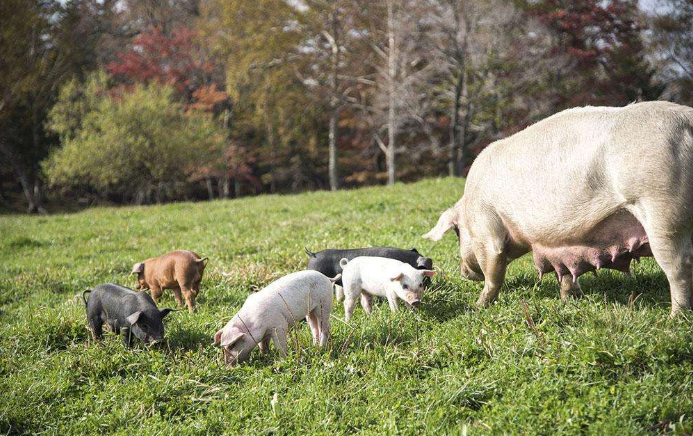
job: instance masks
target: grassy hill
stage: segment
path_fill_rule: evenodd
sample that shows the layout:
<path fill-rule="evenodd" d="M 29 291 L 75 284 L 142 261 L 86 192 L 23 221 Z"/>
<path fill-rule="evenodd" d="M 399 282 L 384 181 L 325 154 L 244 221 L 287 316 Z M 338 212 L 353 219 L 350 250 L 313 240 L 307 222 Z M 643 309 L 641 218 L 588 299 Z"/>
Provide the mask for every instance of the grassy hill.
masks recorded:
<path fill-rule="evenodd" d="M 665 277 L 652 259 L 633 266 L 633 278 L 605 271 L 581 278 L 586 297 L 576 302 L 561 303 L 554 275 L 540 282 L 528 256 L 512 264 L 498 303 L 483 311 L 473 307 L 482 285 L 459 277 L 457 240 L 452 233 L 437 245 L 419 238 L 464 191 L 460 180 L 446 179 L 333 193 L 326 192 L 149 207 L 97 208 L 74 214 L 42 217 L 0 216 L 0 433 L 104 434 L 416 434 L 653 434 L 671 432 L 691 434 L 693 418 L 693 316 L 668 320 L 669 294 Z M 324 351 L 312 347 L 305 322 L 291 333 L 289 358 L 280 361 L 275 351 L 235 368 L 224 367 L 218 348 L 211 346 L 213 333 L 230 319 L 249 293 L 283 275 L 305 267 L 304 245 L 314 250 L 330 247 L 356 247 L 372 245 L 415 247 L 436 261 L 437 274 L 419 312 L 390 313 L 385 301 L 378 301 L 370 318 L 358 307 L 350 324 L 344 324 L 341 304 L 334 311 L 331 345 Z M 167 317 L 167 344 L 150 348 L 140 344 L 129 351 L 110 333 L 102 343 L 93 343 L 87 330 L 81 291 L 106 281 L 135 286 L 128 274 L 133 263 L 178 248 L 190 249 L 210 258 L 195 314 L 179 311 Z M 175 307 L 172 291 L 165 291 L 162 306 Z"/>

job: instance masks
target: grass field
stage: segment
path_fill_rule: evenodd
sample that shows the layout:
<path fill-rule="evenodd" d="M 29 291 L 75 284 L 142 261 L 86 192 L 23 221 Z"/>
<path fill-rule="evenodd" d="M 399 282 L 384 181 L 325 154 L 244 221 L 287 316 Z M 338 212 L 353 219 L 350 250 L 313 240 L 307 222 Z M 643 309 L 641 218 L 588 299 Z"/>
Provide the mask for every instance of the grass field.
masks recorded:
<path fill-rule="evenodd" d="M 0 432 L 14 434 L 352 434 L 691 434 L 693 419 L 693 317 L 686 315 L 670 321 L 667 280 L 652 259 L 633 266 L 633 278 L 606 271 L 580 279 L 586 296 L 577 302 L 561 303 L 554 275 L 540 282 L 528 256 L 512 264 L 498 302 L 484 311 L 473 307 L 482 285 L 459 276 L 457 240 L 452 232 L 436 245 L 419 237 L 436 223 L 439 213 L 458 199 L 464 187 L 459 180 L 447 179 L 335 193 L 321 192 L 290 196 L 265 196 L 234 201 L 184 203 L 151 207 L 97 208 L 74 214 L 42 217 L 0 216 Z M 291 333 L 289 358 L 281 361 L 275 351 L 261 357 L 255 351 L 249 363 L 230 369 L 222 364 L 219 350 L 211 345 L 213 333 L 229 320 L 250 292 L 287 273 L 302 269 L 308 260 L 302 249 L 374 245 L 413 247 L 436 260 L 437 274 L 419 312 L 390 313 L 385 301 L 378 301 L 370 318 L 358 307 L 349 326 L 343 323 L 343 307 L 335 306 L 331 344 L 325 351 L 311 347 L 308 326 L 303 322 Z M 126 348 L 110 333 L 101 344 L 92 341 L 87 330 L 81 291 L 106 281 L 135 286 L 128 274 L 133 263 L 178 248 L 190 249 L 210 258 L 195 314 L 179 311 L 167 317 L 165 346 Z M 172 291 L 165 291 L 162 306 L 175 306 Z"/>

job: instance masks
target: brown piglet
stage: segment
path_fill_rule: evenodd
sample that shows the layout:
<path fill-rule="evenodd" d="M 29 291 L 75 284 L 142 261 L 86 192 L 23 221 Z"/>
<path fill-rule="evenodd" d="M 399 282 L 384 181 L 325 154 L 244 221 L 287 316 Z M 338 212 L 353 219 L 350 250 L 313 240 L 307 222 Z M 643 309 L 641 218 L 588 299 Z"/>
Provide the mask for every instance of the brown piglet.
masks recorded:
<path fill-rule="evenodd" d="M 158 303 L 164 289 L 173 289 L 178 307 L 183 307 L 183 297 L 190 312 L 195 312 L 195 299 L 199 291 L 202 277 L 208 258 L 202 258 L 194 252 L 185 250 L 175 250 L 161 256 L 147 259 L 134 265 L 131 274 L 138 274 L 138 282 L 136 289 L 144 290 L 149 289 L 153 300 Z"/>

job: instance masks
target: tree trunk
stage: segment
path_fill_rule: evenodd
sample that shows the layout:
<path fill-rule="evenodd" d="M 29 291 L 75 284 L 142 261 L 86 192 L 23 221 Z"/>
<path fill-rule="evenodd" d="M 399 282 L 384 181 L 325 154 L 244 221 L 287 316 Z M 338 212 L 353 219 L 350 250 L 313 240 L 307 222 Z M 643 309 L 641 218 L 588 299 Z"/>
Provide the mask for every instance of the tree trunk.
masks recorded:
<path fill-rule="evenodd" d="M 238 164 L 236 167 L 234 179 L 234 190 L 235 198 L 240 198 L 241 194 L 241 188 L 240 179 L 238 173 Z"/>
<path fill-rule="evenodd" d="M 275 169 L 276 161 L 276 142 L 273 130 L 270 125 L 269 132 L 270 156 L 270 174 L 271 178 L 270 185 L 270 192 L 273 193 L 277 192 L 276 177 L 276 167 Z"/>
<path fill-rule="evenodd" d="M 331 15 L 332 35 L 332 52 L 330 82 L 330 109 L 329 132 L 329 172 L 330 188 L 333 192 L 339 189 L 338 167 L 337 156 L 338 128 L 339 107 L 338 96 L 337 97 L 338 87 L 339 59 L 339 33 L 336 9 Z"/>
<path fill-rule="evenodd" d="M 21 166 L 17 165 L 15 168 L 15 172 L 19 180 L 24 195 L 27 202 L 27 213 L 33 214 L 34 213 L 46 213 L 46 212 L 41 203 L 41 191 L 39 181 L 35 179 L 34 183 L 31 183 L 25 170 Z"/>
<path fill-rule="evenodd" d="M 457 151 L 454 155 L 454 160 L 455 176 L 459 177 L 463 177 L 465 158 L 465 148 L 466 134 L 469 118 L 469 104 L 467 98 L 468 85 L 467 87 L 468 76 L 466 68 L 464 68 L 461 77 L 461 84 L 460 88 L 461 92 L 461 99 L 458 103 L 458 113 L 462 106 L 461 100 L 465 101 L 467 105 L 464 109 L 461 120 L 457 120 L 460 126 L 458 131 L 459 135 L 455 144 Z"/>
<path fill-rule="evenodd" d="M 388 174 L 388 185 L 393 185 L 395 182 L 395 176 L 396 172 L 395 165 L 396 133 L 395 83 L 397 71 L 396 66 L 396 50 L 394 14 L 394 0 L 387 0 L 388 28 L 388 138 L 386 162 Z"/>
<path fill-rule="evenodd" d="M 455 86 L 453 108 L 451 116 L 450 135 L 450 141 L 451 159 L 449 163 L 449 172 L 450 176 L 455 176 L 459 177 L 461 174 L 461 170 L 458 166 L 458 133 L 459 113 L 461 104 L 462 84 L 463 80 L 461 72 L 458 76 Z"/>
<path fill-rule="evenodd" d="M 221 186 L 219 190 L 220 194 L 220 197 L 227 198 L 231 197 L 230 196 L 230 178 L 227 171 L 225 171 L 223 176 L 220 180 L 220 182 Z"/>
<path fill-rule="evenodd" d="M 214 193 L 212 181 L 210 177 L 206 176 L 205 175 L 206 188 L 207 188 L 209 200 L 214 200 Z"/>
<path fill-rule="evenodd" d="M 267 106 L 265 103 L 265 112 L 264 114 L 268 145 L 270 148 L 270 192 L 275 194 L 276 190 L 276 175 L 275 171 L 276 159 L 276 142 L 275 133 L 271 122 L 267 113 Z"/>
<path fill-rule="evenodd" d="M 33 183 L 30 183 L 27 172 L 22 168 L 21 163 L 17 162 L 17 168 L 22 174 L 21 178 L 24 180 L 21 183 L 28 204 L 27 213 L 46 213 L 46 211 L 43 207 L 42 202 L 42 191 L 40 181 L 36 175 L 34 178 Z M 41 121 L 35 107 L 32 111 L 32 138 L 34 150 L 39 150 L 41 139 L 41 133 L 40 131 Z"/>
<path fill-rule="evenodd" d="M 229 178 L 230 163 L 228 159 L 224 159 L 224 165 L 225 169 L 222 178 L 220 178 L 220 182 L 219 193 L 220 197 L 226 198 L 230 198 L 230 176 Z M 224 131 L 228 132 L 229 122 L 231 114 L 227 108 L 223 113 L 223 125 Z M 235 160 L 239 157 L 234 156 Z"/>

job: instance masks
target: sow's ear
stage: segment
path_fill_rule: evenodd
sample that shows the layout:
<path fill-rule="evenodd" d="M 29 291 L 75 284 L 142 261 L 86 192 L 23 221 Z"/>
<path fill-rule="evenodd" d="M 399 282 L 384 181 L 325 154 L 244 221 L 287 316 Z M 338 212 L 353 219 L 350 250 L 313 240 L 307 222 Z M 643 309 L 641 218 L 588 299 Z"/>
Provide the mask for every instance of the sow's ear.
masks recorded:
<path fill-rule="evenodd" d="M 422 236 L 424 239 L 428 239 L 432 241 L 439 241 L 447 231 L 449 231 L 455 225 L 456 213 L 455 209 L 451 208 L 442 213 L 435 227 L 426 234 Z"/>
<path fill-rule="evenodd" d="M 416 248 L 411 248 L 411 250 L 409 251 L 416 253 L 416 254 L 420 254 Z"/>
<path fill-rule="evenodd" d="M 164 308 L 160 309 L 160 314 L 162 318 L 169 314 L 170 312 L 174 312 L 175 310 L 176 309 L 168 308 Z"/>
<path fill-rule="evenodd" d="M 142 312 L 141 311 L 137 311 L 130 315 L 126 318 L 128 322 L 132 325 L 136 324 Z"/>

